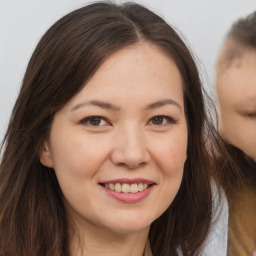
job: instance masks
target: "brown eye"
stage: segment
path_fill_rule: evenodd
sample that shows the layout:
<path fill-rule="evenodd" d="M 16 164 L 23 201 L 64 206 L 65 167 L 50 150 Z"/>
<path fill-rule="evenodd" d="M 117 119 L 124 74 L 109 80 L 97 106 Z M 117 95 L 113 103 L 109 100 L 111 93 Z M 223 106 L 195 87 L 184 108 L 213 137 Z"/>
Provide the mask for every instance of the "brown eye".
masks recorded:
<path fill-rule="evenodd" d="M 177 122 L 172 118 L 167 116 L 155 116 L 151 118 L 150 123 L 150 124 L 154 125 L 159 126 L 170 124 L 173 124 Z"/>
<path fill-rule="evenodd" d="M 157 125 L 159 125 L 163 124 L 164 118 L 161 116 L 155 116 L 157 117 L 153 117 L 152 120 L 152 124 Z"/>
<path fill-rule="evenodd" d="M 99 117 L 93 117 L 88 120 L 91 125 L 95 126 L 99 126 L 101 122 L 101 118 Z"/>
<path fill-rule="evenodd" d="M 104 126 L 108 124 L 108 123 L 105 118 L 104 118 L 100 116 L 89 116 L 91 117 L 87 117 L 80 121 L 79 123 L 85 125 L 98 127 L 100 126 Z"/>

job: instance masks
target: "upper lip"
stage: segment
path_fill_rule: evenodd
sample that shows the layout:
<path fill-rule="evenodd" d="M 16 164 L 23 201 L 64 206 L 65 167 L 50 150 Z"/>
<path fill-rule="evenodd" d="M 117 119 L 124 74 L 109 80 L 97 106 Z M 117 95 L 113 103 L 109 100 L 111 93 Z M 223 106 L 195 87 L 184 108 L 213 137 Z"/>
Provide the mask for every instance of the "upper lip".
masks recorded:
<path fill-rule="evenodd" d="M 123 178 L 119 179 L 116 179 L 100 181 L 99 184 L 108 184 L 113 183 L 111 184 L 121 183 L 132 184 L 136 183 L 140 183 L 155 184 L 155 182 L 151 180 L 142 178 L 136 178 L 132 179 L 128 178 Z"/>

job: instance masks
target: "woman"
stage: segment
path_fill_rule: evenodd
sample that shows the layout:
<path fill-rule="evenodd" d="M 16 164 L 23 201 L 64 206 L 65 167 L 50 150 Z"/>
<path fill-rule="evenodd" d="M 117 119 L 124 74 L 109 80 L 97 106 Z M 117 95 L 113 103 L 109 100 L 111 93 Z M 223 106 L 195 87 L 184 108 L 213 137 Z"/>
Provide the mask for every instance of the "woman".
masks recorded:
<path fill-rule="evenodd" d="M 158 255 L 198 255 L 206 239 L 212 220 L 212 205 L 211 177 L 215 174 L 214 151 L 211 156 L 206 149 L 206 140 L 210 149 L 214 144 L 214 130 L 206 119 L 202 90 L 196 66 L 187 47 L 173 29 L 157 15 L 137 4 L 116 5 L 111 3 L 101 2 L 86 6 L 67 15 L 55 23 L 45 34 L 36 48 L 28 65 L 21 90 L 15 105 L 3 145 L 3 155 L 0 170 L 1 256 L 35 255 L 39 256 L 88 255 Z"/>
<path fill-rule="evenodd" d="M 234 256 L 253 255 L 256 251 L 256 162 L 256 124 L 255 120 L 256 114 L 256 75 L 255 71 L 256 67 L 256 11 L 245 18 L 239 20 L 233 24 L 229 32 L 218 57 L 217 66 L 216 83 L 220 114 L 220 126 L 221 132 L 229 145 L 228 146 L 230 154 L 240 169 L 240 175 L 232 175 L 232 172 L 226 172 L 223 178 L 223 185 L 228 196 L 230 208 L 229 231 L 229 239 L 228 254 Z"/>

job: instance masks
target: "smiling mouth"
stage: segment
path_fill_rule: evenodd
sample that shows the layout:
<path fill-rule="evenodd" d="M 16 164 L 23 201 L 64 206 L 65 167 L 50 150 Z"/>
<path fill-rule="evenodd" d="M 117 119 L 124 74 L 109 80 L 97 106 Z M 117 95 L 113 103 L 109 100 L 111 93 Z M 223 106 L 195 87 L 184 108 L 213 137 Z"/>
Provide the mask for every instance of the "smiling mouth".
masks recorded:
<path fill-rule="evenodd" d="M 102 186 L 108 189 L 116 192 L 125 193 L 136 193 L 141 192 L 145 190 L 154 185 L 155 184 L 139 183 L 134 183 L 130 184 L 126 183 L 98 183 Z"/>

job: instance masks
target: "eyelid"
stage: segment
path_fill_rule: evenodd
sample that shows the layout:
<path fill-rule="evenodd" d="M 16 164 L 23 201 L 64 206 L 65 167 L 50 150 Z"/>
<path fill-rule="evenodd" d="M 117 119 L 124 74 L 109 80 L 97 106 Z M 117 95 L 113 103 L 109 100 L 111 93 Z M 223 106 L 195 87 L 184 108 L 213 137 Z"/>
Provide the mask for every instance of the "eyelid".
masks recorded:
<path fill-rule="evenodd" d="M 167 124 L 163 124 L 157 125 L 158 124 L 153 124 L 151 125 L 158 126 L 164 126 L 170 124 L 168 125 L 176 124 L 177 122 L 177 120 L 176 120 L 172 117 L 165 115 L 156 115 L 152 117 L 151 117 L 148 122 L 150 124 L 154 118 L 160 117 L 161 118 L 166 119 L 168 123 Z"/>
<path fill-rule="evenodd" d="M 256 113 L 249 113 L 245 115 L 250 118 L 255 118 L 256 117 Z"/>
<path fill-rule="evenodd" d="M 107 125 L 97 125 L 99 126 L 90 124 L 88 122 L 94 118 L 98 118 L 104 121 L 109 125 L 111 125 L 107 118 L 106 118 L 102 116 L 95 115 L 91 115 L 91 116 L 86 117 L 80 120 L 79 123 L 79 124 L 86 125 L 92 127 L 98 128 L 99 127 L 103 127 Z"/>
<path fill-rule="evenodd" d="M 251 112 L 247 111 L 249 112 L 244 111 L 242 112 L 241 110 L 240 114 L 245 117 L 251 118 L 255 118 L 256 116 L 256 112 Z"/>

